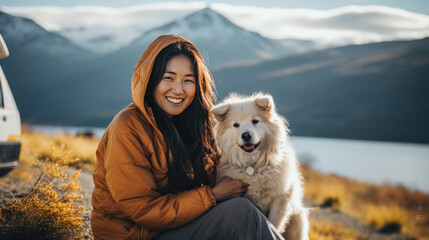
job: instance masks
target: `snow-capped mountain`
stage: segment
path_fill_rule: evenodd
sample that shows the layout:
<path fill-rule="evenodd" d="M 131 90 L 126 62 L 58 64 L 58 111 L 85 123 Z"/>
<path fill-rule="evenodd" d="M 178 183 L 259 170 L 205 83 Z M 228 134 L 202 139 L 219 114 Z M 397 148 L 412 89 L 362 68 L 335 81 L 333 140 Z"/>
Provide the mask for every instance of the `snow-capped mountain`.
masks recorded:
<path fill-rule="evenodd" d="M 256 32 L 267 38 L 278 39 L 286 39 L 309 40 L 325 47 L 375 42 L 423 38 L 429 35 L 429 16 L 396 8 L 375 5 L 359 6 L 352 5 L 328 10 L 305 9 L 271 8 L 221 3 L 210 3 L 210 8 L 226 17 L 235 24 L 247 30 Z M 161 26 L 207 7 L 207 3 L 199 2 L 186 3 L 172 2 L 160 2 L 122 8 L 88 6 L 64 7 L 51 7 L 47 6 L 33 7 L 0 7 L 2 11 L 18 16 L 28 17 L 49 31 L 59 33 L 80 46 L 95 52 L 103 53 L 112 52 L 128 44 L 140 36 L 142 32 Z"/>
<path fill-rule="evenodd" d="M 287 47 L 291 42 L 269 39 L 264 37 L 257 33 L 248 31 L 236 25 L 220 14 L 210 8 L 205 8 L 186 17 L 146 32 L 142 36 L 120 51 L 119 55 L 127 56 L 131 55 L 140 56 L 149 44 L 160 35 L 169 34 L 178 34 L 192 41 L 201 52 L 205 59 L 211 67 L 218 67 L 232 63 L 265 60 L 284 55 L 294 53 L 303 49 L 307 50 L 316 47 L 312 42 L 295 40 L 293 48 Z"/>
<path fill-rule="evenodd" d="M 42 6 L 44 7 L 1 7 L 1 10 L 16 16 L 21 16 L 33 19 L 37 23 L 49 31 L 57 33 L 69 39 L 80 46 L 94 52 L 101 54 L 112 52 L 127 45 L 146 31 L 166 24 L 170 22 L 181 18 L 204 7 L 205 3 L 195 3 L 185 4 L 170 3 L 168 4 L 148 4 L 123 8 L 91 7 L 76 7 L 66 8 Z"/>
<path fill-rule="evenodd" d="M 16 17 L 0 11 L 0 31 L 12 55 L 25 55 L 25 58 L 30 59 L 32 55 L 38 59 L 42 58 L 51 59 L 59 59 L 63 58 L 62 61 L 66 62 L 78 59 L 88 59 L 91 55 L 89 52 L 76 45 L 69 40 L 58 34 L 47 31 L 39 25 L 34 22 L 33 20 L 21 17 Z"/>
<path fill-rule="evenodd" d="M 112 52 L 125 46 L 141 35 L 141 33 L 151 29 L 165 24 L 169 22 L 185 16 L 195 10 L 191 9 L 180 11 L 174 11 L 174 9 L 157 10 L 143 9 L 142 10 L 125 14 L 124 13 L 106 17 L 110 18 L 108 22 L 104 21 L 97 24 L 88 24 L 74 28 L 66 28 L 56 32 L 69 38 L 85 48 L 90 49 L 100 54 Z M 103 21 L 103 14 L 100 14 L 100 18 L 99 21 Z"/>

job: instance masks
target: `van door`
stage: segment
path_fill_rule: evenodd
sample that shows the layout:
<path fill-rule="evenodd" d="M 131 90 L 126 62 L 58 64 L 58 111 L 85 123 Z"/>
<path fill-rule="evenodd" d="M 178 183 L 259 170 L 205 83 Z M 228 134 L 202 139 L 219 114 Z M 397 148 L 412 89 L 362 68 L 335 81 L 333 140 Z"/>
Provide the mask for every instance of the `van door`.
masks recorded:
<path fill-rule="evenodd" d="M 0 177 L 18 165 L 18 162 L 21 145 L 20 137 L 21 133 L 21 124 L 19 112 L 10 88 L 3 70 L 0 65 Z M 0 34 L 0 59 L 8 57 L 9 53 L 3 39 Z"/>
<path fill-rule="evenodd" d="M 0 142 L 15 140 L 13 136 L 18 136 L 21 134 L 20 117 L 18 109 L 6 78 L 0 65 Z"/>

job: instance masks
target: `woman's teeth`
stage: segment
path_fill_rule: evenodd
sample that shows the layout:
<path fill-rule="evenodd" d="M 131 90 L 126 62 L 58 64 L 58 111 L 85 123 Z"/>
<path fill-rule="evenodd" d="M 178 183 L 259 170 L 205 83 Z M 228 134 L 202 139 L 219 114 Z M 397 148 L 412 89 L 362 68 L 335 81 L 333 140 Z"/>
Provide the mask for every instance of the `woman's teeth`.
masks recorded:
<path fill-rule="evenodd" d="M 181 99 L 168 97 L 167 98 L 168 101 L 173 103 L 176 104 L 180 103 L 185 99 Z"/>

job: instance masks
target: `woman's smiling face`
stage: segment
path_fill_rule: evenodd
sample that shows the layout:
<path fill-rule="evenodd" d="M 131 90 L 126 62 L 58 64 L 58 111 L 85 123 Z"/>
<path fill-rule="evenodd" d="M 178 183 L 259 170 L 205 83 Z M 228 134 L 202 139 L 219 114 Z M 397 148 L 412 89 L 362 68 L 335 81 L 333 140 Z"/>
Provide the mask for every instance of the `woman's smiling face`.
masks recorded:
<path fill-rule="evenodd" d="M 192 102 L 196 92 L 196 77 L 194 72 L 193 65 L 189 58 L 183 55 L 179 55 L 170 59 L 166 64 L 165 71 L 160 82 L 156 87 L 154 93 L 154 99 L 156 103 L 170 118 L 177 115 L 181 114 Z"/>

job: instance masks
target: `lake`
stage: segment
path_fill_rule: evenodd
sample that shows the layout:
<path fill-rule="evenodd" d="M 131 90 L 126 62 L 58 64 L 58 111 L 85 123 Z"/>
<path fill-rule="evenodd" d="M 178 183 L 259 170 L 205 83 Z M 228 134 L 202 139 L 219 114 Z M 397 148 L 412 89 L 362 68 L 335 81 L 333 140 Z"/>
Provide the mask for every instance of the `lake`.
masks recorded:
<path fill-rule="evenodd" d="M 399 143 L 371 141 L 350 140 L 292 136 L 291 140 L 296 149 L 298 157 L 301 161 L 311 165 L 313 168 L 325 173 L 331 173 L 363 181 L 381 184 L 402 185 L 408 188 L 423 191 L 429 194 L 429 144 L 421 144 Z M 92 132 L 100 138 L 103 134 L 106 128 L 82 127 L 57 127 L 51 126 L 31 125 L 30 129 L 48 134 L 56 134 L 65 133 L 73 135 L 80 132 Z"/>
<path fill-rule="evenodd" d="M 356 179 L 358 180 L 382 184 L 399 185 L 403 185 L 409 188 L 423 191 L 429 194 L 429 144 L 416 144 L 352 140 L 303 137 L 291 137 L 291 140 L 295 147 L 299 158 L 321 172 L 331 173 Z"/>

